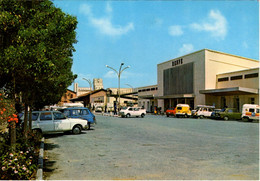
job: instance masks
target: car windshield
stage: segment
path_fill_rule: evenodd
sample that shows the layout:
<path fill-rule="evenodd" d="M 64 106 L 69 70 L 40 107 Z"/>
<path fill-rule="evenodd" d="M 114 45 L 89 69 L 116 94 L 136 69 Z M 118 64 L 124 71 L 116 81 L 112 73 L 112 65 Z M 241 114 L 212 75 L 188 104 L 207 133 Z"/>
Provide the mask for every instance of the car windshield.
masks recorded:
<path fill-rule="evenodd" d="M 177 110 L 182 110 L 182 107 L 177 107 Z"/>
<path fill-rule="evenodd" d="M 62 119 L 66 119 L 66 117 L 63 113 L 55 112 L 52 114 L 54 115 L 54 119 L 57 120 Z"/>

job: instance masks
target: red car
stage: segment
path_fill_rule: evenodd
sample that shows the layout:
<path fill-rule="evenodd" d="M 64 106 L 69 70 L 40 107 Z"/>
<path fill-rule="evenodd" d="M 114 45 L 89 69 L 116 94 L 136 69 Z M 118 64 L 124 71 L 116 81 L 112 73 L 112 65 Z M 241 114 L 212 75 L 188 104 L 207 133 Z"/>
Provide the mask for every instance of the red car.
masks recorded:
<path fill-rule="evenodd" d="M 166 115 L 167 117 L 171 116 L 175 116 L 176 112 L 176 108 L 168 108 L 166 111 Z"/>

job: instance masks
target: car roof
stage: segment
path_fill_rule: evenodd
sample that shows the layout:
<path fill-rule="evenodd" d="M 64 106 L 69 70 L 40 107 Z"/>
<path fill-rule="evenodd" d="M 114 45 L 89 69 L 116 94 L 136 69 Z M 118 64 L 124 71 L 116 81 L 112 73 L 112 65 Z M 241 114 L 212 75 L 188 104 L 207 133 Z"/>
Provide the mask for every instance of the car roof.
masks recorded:
<path fill-rule="evenodd" d="M 51 111 L 32 111 L 32 113 L 40 113 L 51 112 L 55 112 L 60 113 L 60 111 L 53 111 L 49 110 Z M 28 113 L 29 113 L 29 112 L 28 111 Z"/>
<path fill-rule="evenodd" d="M 75 109 L 89 109 L 85 107 L 68 107 L 70 108 L 65 108 L 62 110 Z"/>

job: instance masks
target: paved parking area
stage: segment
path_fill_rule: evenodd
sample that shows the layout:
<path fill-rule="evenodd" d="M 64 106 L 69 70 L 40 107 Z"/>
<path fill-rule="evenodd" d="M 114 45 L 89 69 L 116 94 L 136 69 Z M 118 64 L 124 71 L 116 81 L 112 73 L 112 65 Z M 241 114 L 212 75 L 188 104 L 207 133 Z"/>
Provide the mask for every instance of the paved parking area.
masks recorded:
<path fill-rule="evenodd" d="M 46 148 L 45 155 L 47 159 L 45 165 L 44 179 L 51 180 L 56 180 L 60 179 L 65 180 L 89 180 L 93 179 L 98 180 L 104 179 L 108 180 L 121 179 L 141 180 L 144 179 L 162 180 L 167 179 L 176 180 L 191 179 L 196 180 L 200 179 L 213 180 L 259 180 L 259 123 L 248 123 L 233 121 L 219 121 L 207 119 L 196 119 L 168 118 L 164 116 L 160 116 L 148 115 L 144 118 L 121 118 L 97 115 L 97 124 L 91 131 L 85 131 L 79 135 L 64 134 L 50 135 L 46 138 Z"/>

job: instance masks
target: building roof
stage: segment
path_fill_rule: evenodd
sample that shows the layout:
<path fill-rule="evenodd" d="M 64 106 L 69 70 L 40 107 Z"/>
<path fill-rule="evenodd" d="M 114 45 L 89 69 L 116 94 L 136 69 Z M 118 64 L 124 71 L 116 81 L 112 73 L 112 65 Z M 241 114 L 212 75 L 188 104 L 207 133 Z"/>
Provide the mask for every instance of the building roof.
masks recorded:
<path fill-rule="evenodd" d="M 71 92 L 75 94 L 76 94 L 76 92 L 69 89 L 66 90 L 70 92 Z"/>
<path fill-rule="evenodd" d="M 208 49 L 204 48 L 206 49 L 202 49 L 188 54 L 173 58 L 173 59 L 168 60 L 161 63 L 157 64 L 157 66 L 161 64 L 165 64 L 164 63 L 172 61 L 178 59 L 183 58 L 183 57 L 191 55 L 197 53 L 205 51 L 205 52 L 207 51 L 217 53 L 226 55 L 235 57 L 239 58 L 243 58 L 244 59 L 253 61 L 258 62 L 260 61 L 258 60 L 253 59 L 240 56 L 226 53 L 214 50 Z"/>
<path fill-rule="evenodd" d="M 97 90 L 91 91 L 87 93 L 79 95 L 77 98 L 70 99 L 70 101 L 83 101 L 83 100 L 91 95 L 92 95 L 101 91 L 103 91 L 107 92 L 107 90 L 103 89 L 99 89 Z"/>
<path fill-rule="evenodd" d="M 239 95 L 254 94 L 258 94 L 259 90 L 257 89 L 248 88 L 242 87 L 233 87 L 229 88 L 214 89 L 202 90 L 198 91 L 202 94 L 208 94 L 217 96 L 221 95 L 225 96 L 223 95 Z"/>

